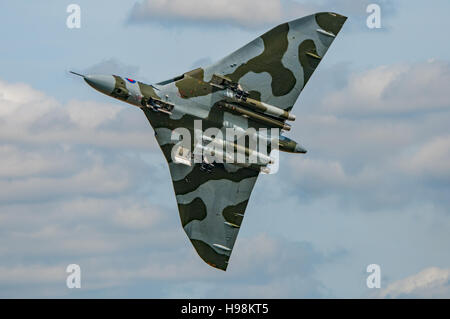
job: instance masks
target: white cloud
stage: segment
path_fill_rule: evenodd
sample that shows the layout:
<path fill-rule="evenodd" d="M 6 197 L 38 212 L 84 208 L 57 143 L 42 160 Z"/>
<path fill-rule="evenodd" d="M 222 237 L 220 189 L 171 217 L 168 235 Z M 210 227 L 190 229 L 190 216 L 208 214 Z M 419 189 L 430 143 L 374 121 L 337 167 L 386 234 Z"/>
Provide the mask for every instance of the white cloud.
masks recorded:
<path fill-rule="evenodd" d="M 27 143 L 33 145 L 80 144 L 101 146 L 109 148 L 119 147 L 132 149 L 136 148 L 147 149 L 156 146 L 156 142 L 140 132 L 139 128 L 146 128 L 151 135 L 151 129 L 145 117 L 140 110 L 127 105 L 121 106 L 111 104 L 72 100 L 66 104 L 62 104 L 53 98 L 24 84 L 10 84 L 0 80 L 0 142 L 7 143 Z M 133 114 L 131 120 L 126 118 L 129 114 Z"/>
<path fill-rule="evenodd" d="M 431 267 L 424 270 L 419 273 L 397 281 L 390 284 L 378 294 L 383 298 L 446 298 L 444 299 L 450 298 L 450 269 L 443 269 L 436 267 Z"/>
<path fill-rule="evenodd" d="M 441 136 L 434 138 L 430 141 L 422 146 L 419 150 L 414 153 L 409 155 L 408 158 L 404 159 L 402 167 L 407 172 L 427 178 L 450 181 L 450 136 Z"/>
<path fill-rule="evenodd" d="M 94 163 L 89 166 L 83 167 L 72 175 L 68 172 L 69 176 L 54 176 L 46 177 L 44 171 L 41 172 L 43 176 L 31 176 L 27 178 L 4 179 L 0 180 L 0 201 L 38 200 L 44 198 L 56 198 L 73 194 L 85 194 L 108 195 L 115 194 L 126 191 L 132 184 L 132 177 L 129 171 L 122 170 L 122 166 L 115 164 Z"/>
<path fill-rule="evenodd" d="M 392 207 L 401 208 L 427 201 L 445 210 L 448 205 L 448 192 L 450 165 L 450 145 L 448 131 L 450 115 L 450 66 L 447 62 L 429 61 L 424 63 L 400 64 L 373 68 L 367 71 L 349 74 L 347 85 L 336 84 L 325 94 L 318 89 L 315 94 L 315 98 L 294 108 L 298 119 L 291 134 L 293 138 L 303 144 L 309 152 L 304 156 L 283 155 L 281 160 L 289 157 L 289 174 L 283 177 L 293 182 L 306 194 L 317 198 L 332 194 L 339 197 L 342 203 L 357 204 L 371 210 Z M 322 100 L 318 106 L 310 106 L 318 100 Z"/>
<path fill-rule="evenodd" d="M 20 265 L 13 267 L 0 267 L 0 283 L 3 284 L 42 284 L 57 283 L 59 282 L 64 284 L 66 276 L 64 266 L 54 266 L 32 265 Z"/>
<path fill-rule="evenodd" d="M 92 129 L 97 127 L 103 123 L 110 121 L 116 118 L 117 114 L 119 113 L 120 109 L 107 104 L 103 104 L 86 101 L 70 101 L 66 107 L 67 111 L 72 122 L 76 124 L 81 128 L 85 128 Z"/>
<path fill-rule="evenodd" d="M 36 90 L 25 84 L 18 83 L 10 84 L 0 80 L 0 122 L 2 122 L 2 127 L 6 126 L 11 127 L 28 125 L 46 113 L 54 109 L 58 104 L 56 100 L 47 96 L 43 93 Z"/>
<path fill-rule="evenodd" d="M 305 1 L 287 0 L 194 0 L 187 1 L 183 0 L 142 0 L 135 3 L 128 20 L 134 22 L 152 22 L 157 21 L 162 22 L 181 23 L 221 25 L 231 25 L 243 28 L 257 28 L 295 19 L 318 12 L 326 11 L 337 12 L 347 16 L 351 15 L 359 20 L 366 17 L 366 9 L 371 0 L 343 0 L 338 2 L 329 0 L 313 3 L 309 3 Z M 380 4 L 383 6 L 385 17 L 395 10 L 391 1 L 379 0 Z"/>
<path fill-rule="evenodd" d="M 193 22 L 207 22 L 215 24 L 234 24 L 246 27 L 255 27 L 279 21 L 283 16 L 283 3 L 279 0 L 265 0 L 263 3 L 258 0 L 193 0 L 189 1 L 181 0 L 147 0 L 136 3 L 131 14 L 130 19 L 137 22 L 167 19 L 170 20 L 179 20 Z M 292 0 L 288 2 L 292 5 Z"/>
<path fill-rule="evenodd" d="M 141 174 L 140 170 L 147 164 L 135 157 L 116 154 L 104 154 L 99 148 L 117 148 L 122 142 L 125 150 L 145 149 L 150 150 L 152 145 L 151 139 L 132 124 L 126 130 L 114 123 L 121 120 L 121 112 L 136 112 L 146 122 L 145 116 L 138 110 L 124 106 L 123 109 L 114 105 L 74 100 L 66 104 L 60 103 L 55 99 L 24 84 L 10 84 L 0 80 L 0 202 L 7 203 L 25 201 L 48 201 L 75 196 L 110 196 L 123 193 L 135 185 Z M 145 127 L 151 135 L 151 129 L 147 122 Z M 2 211 L 0 215 L 4 218 L 6 212 Z"/>
<path fill-rule="evenodd" d="M 30 176 L 51 174 L 67 172 L 71 171 L 73 166 L 77 164 L 72 160 L 73 158 L 63 153 L 55 154 L 51 152 L 42 152 L 27 150 L 23 150 L 14 145 L 4 145 L 0 144 L 0 178 L 9 178 Z"/>
<path fill-rule="evenodd" d="M 114 222 L 118 225 L 128 228 L 133 229 L 143 229 L 147 230 L 156 225 L 163 219 L 162 213 L 154 209 L 150 210 L 146 207 L 141 207 L 134 205 L 125 209 L 121 209 L 116 212 L 114 217 Z"/>
<path fill-rule="evenodd" d="M 322 100 L 322 105 L 325 109 L 338 114 L 354 115 L 369 114 L 395 114 L 421 111 L 448 110 L 450 106 L 450 90 L 450 65 L 446 62 L 430 60 L 426 63 L 418 63 L 410 65 L 390 65 L 382 66 L 360 73 L 351 76 L 346 87 L 329 95 Z"/>
<path fill-rule="evenodd" d="M 318 159 L 300 158 L 290 160 L 289 164 L 293 169 L 296 174 L 296 177 L 309 187 L 314 188 L 319 188 L 326 184 L 330 187 L 339 187 L 348 182 L 348 178 L 341 164 L 335 161 L 329 161 Z"/>

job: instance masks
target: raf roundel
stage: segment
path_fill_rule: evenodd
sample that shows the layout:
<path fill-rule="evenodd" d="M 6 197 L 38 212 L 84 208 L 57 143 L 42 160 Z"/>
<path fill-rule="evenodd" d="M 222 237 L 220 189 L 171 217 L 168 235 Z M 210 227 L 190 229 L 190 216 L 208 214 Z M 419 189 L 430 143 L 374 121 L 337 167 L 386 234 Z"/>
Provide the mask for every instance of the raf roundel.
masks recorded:
<path fill-rule="evenodd" d="M 136 81 L 132 79 L 128 78 L 126 78 L 127 81 L 133 84 L 137 82 Z"/>

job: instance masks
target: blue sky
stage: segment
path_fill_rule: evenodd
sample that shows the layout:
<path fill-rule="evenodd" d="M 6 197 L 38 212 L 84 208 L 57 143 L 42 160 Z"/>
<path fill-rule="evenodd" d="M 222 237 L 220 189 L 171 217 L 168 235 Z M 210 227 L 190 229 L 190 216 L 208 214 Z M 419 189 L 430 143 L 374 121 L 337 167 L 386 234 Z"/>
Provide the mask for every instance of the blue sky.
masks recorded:
<path fill-rule="evenodd" d="M 448 195 L 450 190 L 450 91 L 450 47 L 444 33 L 450 26 L 447 16 L 449 1 L 434 1 L 432 6 L 424 1 L 379 1 L 382 11 L 382 30 L 371 30 L 365 25 L 367 1 L 338 1 L 251 0 L 231 1 L 218 0 L 202 11 L 205 0 L 179 1 L 114 1 L 77 1 L 81 8 L 81 29 L 66 28 L 68 1 L 18 1 L 0 4 L 1 37 L 0 66 L 0 297 L 226 297 L 350 298 L 359 297 L 450 297 L 450 216 Z M 150 82 L 166 79 L 219 59 L 281 22 L 319 11 L 336 11 L 350 18 L 293 109 L 298 119 L 288 136 L 302 143 L 310 152 L 304 156 L 282 154 L 279 174 L 261 177 L 256 184 L 233 254 L 228 272 L 212 270 L 199 259 L 181 228 L 167 166 L 154 140 L 153 131 L 141 111 L 94 92 L 67 71 L 114 73 Z M 65 287 L 65 267 L 75 262 L 82 268 L 82 289 L 70 290 Z M 366 287 L 366 266 L 375 263 L 382 267 L 382 289 L 374 291 Z M 233 7 L 257 5 L 252 22 Z"/>

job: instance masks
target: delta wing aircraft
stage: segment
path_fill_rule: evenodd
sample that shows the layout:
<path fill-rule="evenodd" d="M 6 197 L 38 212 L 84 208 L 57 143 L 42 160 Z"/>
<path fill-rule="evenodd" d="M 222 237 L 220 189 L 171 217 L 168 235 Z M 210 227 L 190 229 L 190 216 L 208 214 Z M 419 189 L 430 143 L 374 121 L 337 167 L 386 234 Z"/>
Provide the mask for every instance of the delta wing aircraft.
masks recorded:
<path fill-rule="evenodd" d="M 299 95 L 343 26 L 347 18 L 336 13 L 322 12 L 279 25 L 211 66 L 196 69 L 169 80 L 150 85 L 115 75 L 80 75 L 93 88 L 105 94 L 136 106 L 142 109 L 155 132 L 155 136 L 168 163 L 183 228 L 200 257 L 208 264 L 222 270 L 227 269 L 229 259 L 242 223 L 252 190 L 260 172 L 266 172 L 273 160 L 260 149 L 251 150 L 249 140 L 255 137 L 266 141 L 268 149 L 276 149 L 291 153 L 307 153 L 298 143 L 282 135 L 283 131 L 289 131 L 292 126 L 286 122 L 296 120 L 291 111 Z M 199 161 L 191 148 L 198 147 L 199 142 L 194 140 L 187 146 L 174 139 L 173 130 L 184 129 L 196 137 L 196 125 L 199 121 L 203 129 L 217 128 L 224 133 L 228 128 L 251 135 L 241 146 L 235 139 L 220 139 L 216 136 L 201 137 L 200 147 L 203 152 L 207 151 L 215 156 L 213 161 L 207 156 L 201 156 Z M 246 159 L 256 154 L 257 161 L 238 162 L 232 152 L 240 149 Z M 260 134 L 265 129 L 278 134 Z M 216 147 L 211 151 L 211 144 L 221 146 L 221 150 Z M 248 133 L 251 128 L 255 129 L 252 134 Z"/>

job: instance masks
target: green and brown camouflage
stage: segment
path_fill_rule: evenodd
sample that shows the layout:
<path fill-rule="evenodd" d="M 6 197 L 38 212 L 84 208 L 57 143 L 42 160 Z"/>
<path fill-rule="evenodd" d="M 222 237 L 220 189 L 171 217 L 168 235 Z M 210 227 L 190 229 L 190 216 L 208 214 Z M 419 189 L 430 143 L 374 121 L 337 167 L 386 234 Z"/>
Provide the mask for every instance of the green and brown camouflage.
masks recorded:
<path fill-rule="evenodd" d="M 194 137 L 196 121 L 200 120 L 203 129 L 218 128 L 225 137 L 227 129 L 235 129 L 245 132 L 252 128 L 257 130 L 279 128 L 287 132 L 291 126 L 285 122 L 295 120 L 295 116 L 290 113 L 299 96 L 344 24 L 347 18 L 339 14 L 326 12 L 312 15 L 279 25 L 211 66 L 196 69 L 170 80 L 151 85 L 118 76 L 83 76 L 87 83 L 101 92 L 141 108 L 154 129 L 156 138 L 168 163 L 178 206 L 182 227 L 201 258 L 210 265 L 219 269 L 226 270 L 252 191 L 263 164 L 241 165 L 234 163 L 209 163 L 206 170 L 204 163 L 189 163 L 178 163 L 172 157 L 174 148 L 178 141 L 172 139 L 174 130 L 185 127 Z M 307 153 L 298 143 L 278 133 L 265 138 L 282 151 L 293 153 Z M 248 144 L 244 144 L 245 154 L 249 155 Z"/>

